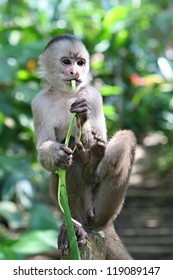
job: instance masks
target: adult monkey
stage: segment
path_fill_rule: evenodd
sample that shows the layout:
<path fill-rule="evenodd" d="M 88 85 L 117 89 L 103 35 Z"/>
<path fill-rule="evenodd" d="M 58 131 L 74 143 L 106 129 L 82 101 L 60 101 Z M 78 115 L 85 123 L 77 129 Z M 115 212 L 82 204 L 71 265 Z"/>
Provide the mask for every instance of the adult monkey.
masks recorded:
<path fill-rule="evenodd" d="M 64 35 L 53 38 L 47 45 L 39 59 L 40 69 L 40 76 L 48 81 L 49 85 L 34 98 L 32 106 L 36 143 L 39 161 L 43 167 L 51 172 L 51 188 L 56 198 L 57 196 L 58 177 L 55 173 L 56 168 L 63 168 L 67 170 L 67 188 L 69 201 L 72 217 L 83 226 L 79 226 L 75 222 L 74 226 L 79 246 L 85 242 L 87 228 L 91 228 L 103 231 L 105 235 L 106 249 L 106 259 L 131 259 L 131 256 L 126 251 L 114 229 L 113 222 L 117 215 L 120 211 L 124 201 L 129 177 L 134 159 L 136 144 L 136 139 L 132 131 L 128 130 L 118 131 L 108 142 L 104 113 L 103 115 L 102 100 L 100 93 L 89 84 L 90 80 L 90 72 L 89 74 L 90 61 L 89 54 L 84 44 L 74 36 L 70 35 Z M 69 249 L 66 226 L 63 224 L 60 229 L 58 244 L 63 255 L 68 254 Z M 69 124 L 72 116 L 75 111 L 77 115 L 76 122 L 73 129 L 69 147 L 65 147 L 64 142 Z M 72 92 L 71 83 L 72 79 L 76 81 L 76 91 Z M 81 126 L 82 133 L 80 142 L 78 142 L 79 130 Z M 77 148 L 72 155 L 72 150 L 77 143 Z"/>

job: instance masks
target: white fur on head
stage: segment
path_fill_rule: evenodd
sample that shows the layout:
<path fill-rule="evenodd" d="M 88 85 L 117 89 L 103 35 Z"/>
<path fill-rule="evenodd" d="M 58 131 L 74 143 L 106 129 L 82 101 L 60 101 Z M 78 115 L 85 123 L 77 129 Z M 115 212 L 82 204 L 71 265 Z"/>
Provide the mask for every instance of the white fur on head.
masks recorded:
<path fill-rule="evenodd" d="M 70 35 L 66 35 L 64 36 L 60 36 L 55 38 L 50 41 L 45 49 L 39 58 L 39 76 L 44 79 L 46 80 L 52 85 L 59 88 L 63 91 L 69 90 L 69 86 L 65 85 L 63 81 L 63 78 L 66 74 L 62 68 L 61 62 L 60 62 L 63 57 L 68 57 L 71 53 L 75 53 L 79 57 L 85 59 L 86 63 L 86 65 L 85 66 L 81 68 L 81 83 L 79 87 L 82 87 L 89 83 L 90 79 L 89 75 L 90 59 L 89 54 L 85 46 L 81 41 Z"/>

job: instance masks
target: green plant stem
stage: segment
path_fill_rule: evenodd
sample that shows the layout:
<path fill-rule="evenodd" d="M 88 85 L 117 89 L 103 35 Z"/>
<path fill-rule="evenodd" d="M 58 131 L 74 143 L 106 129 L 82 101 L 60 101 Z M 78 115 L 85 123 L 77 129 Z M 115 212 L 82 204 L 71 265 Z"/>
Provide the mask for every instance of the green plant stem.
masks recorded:
<path fill-rule="evenodd" d="M 63 208 L 64 214 L 67 230 L 70 247 L 70 251 L 71 259 L 74 260 L 80 260 L 80 255 L 76 237 L 73 224 L 72 221 L 69 205 L 68 201 L 68 197 L 66 187 L 66 170 L 60 169 L 58 169 L 59 181 L 60 194 L 61 200 L 61 204 Z"/>
<path fill-rule="evenodd" d="M 65 146 L 68 146 L 70 139 L 70 138 L 72 131 L 75 119 L 76 115 L 76 113 L 73 113 L 71 121 L 68 129 L 65 141 Z"/>
<path fill-rule="evenodd" d="M 67 230 L 70 247 L 70 254 L 72 259 L 75 260 L 81 260 L 80 255 L 76 237 L 73 224 L 68 201 L 68 197 L 66 185 L 66 170 L 62 169 L 57 169 L 55 173 L 58 174 L 59 178 L 58 191 L 58 203 L 60 207 L 60 208 L 64 214 Z M 65 142 L 65 146 L 68 146 L 74 123 L 76 115 L 76 113 L 73 113 L 73 114 L 68 130 Z M 72 81 L 72 86 L 73 92 L 75 89 L 75 81 Z"/>

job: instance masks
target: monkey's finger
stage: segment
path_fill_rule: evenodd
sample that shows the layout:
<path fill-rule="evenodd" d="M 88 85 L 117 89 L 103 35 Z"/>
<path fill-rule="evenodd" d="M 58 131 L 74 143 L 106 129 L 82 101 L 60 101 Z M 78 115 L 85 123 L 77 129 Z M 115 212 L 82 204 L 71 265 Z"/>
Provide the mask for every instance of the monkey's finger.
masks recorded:
<path fill-rule="evenodd" d="M 88 104 L 87 103 L 87 102 L 85 98 L 80 98 L 82 99 L 78 99 L 70 106 L 74 107 L 72 106 L 77 106 L 82 103 Z"/>
<path fill-rule="evenodd" d="M 72 155 L 73 151 L 68 147 L 64 146 L 66 147 L 63 147 L 63 151 L 68 155 Z"/>
<path fill-rule="evenodd" d="M 58 155 L 55 158 L 55 162 L 57 165 L 58 166 L 63 169 L 65 169 L 69 167 L 72 163 L 72 161 L 73 157 L 71 153 L 72 153 L 71 149 L 67 148 L 67 150 L 62 149 L 60 150 Z"/>
<path fill-rule="evenodd" d="M 72 156 L 67 156 L 69 157 L 66 157 L 62 159 L 60 164 L 59 164 L 62 169 L 67 169 L 72 163 Z"/>
<path fill-rule="evenodd" d="M 58 249 L 61 250 L 63 256 L 65 256 L 69 254 L 69 245 L 68 238 L 67 229 L 65 224 L 63 224 L 60 229 L 60 231 L 58 237 Z"/>
<path fill-rule="evenodd" d="M 98 143 L 101 142 L 99 143 L 103 142 L 101 143 L 105 144 L 105 142 L 100 135 L 101 134 L 95 133 L 94 134 L 93 132 L 94 138 Z"/>
<path fill-rule="evenodd" d="M 81 141 L 80 141 L 76 143 L 77 149 L 80 151 L 84 151 L 85 150 L 83 145 Z"/>
<path fill-rule="evenodd" d="M 70 109 L 70 112 L 72 113 L 76 112 L 74 113 L 86 113 L 88 111 L 88 107 L 87 106 L 83 106 L 81 107 L 75 107 Z"/>
<path fill-rule="evenodd" d="M 100 145 L 101 144 L 105 145 L 106 144 L 104 140 L 102 138 L 98 137 L 94 139 L 98 142 L 96 143 Z"/>
<path fill-rule="evenodd" d="M 78 238 L 78 245 L 81 246 L 86 244 L 86 239 L 83 238 L 79 240 Z"/>
<path fill-rule="evenodd" d="M 78 100 L 74 102 L 71 106 L 71 110 L 72 109 L 80 107 L 87 107 L 88 109 L 88 105 L 85 99 L 81 99 L 80 101 Z"/>
<path fill-rule="evenodd" d="M 89 150 L 86 150 L 83 146 L 82 142 L 77 142 L 77 148 L 79 152 L 79 154 L 83 163 L 84 164 L 88 164 L 90 159 L 90 155 Z"/>
<path fill-rule="evenodd" d="M 69 161 L 72 160 L 72 155 L 69 155 L 64 152 L 60 152 L 62 153 L 59 153 L 59 155 L 56 160 L 57 164 L 59 161 L 63 164 L 65 164 Z"/>
<path fill-rule="evenodd" d="M 60 228 L 59 234 L 58 237 L 58 247 L 61 251 L 63 246 L 63 245 L 65 241 L 65 238 L 67 237 L 65 237 L 67 233 L 66 226 L 64 223 Z"/>
<path fill-rule="evenodd" d="M 78 245 L 83 245 L 87 242 L 86 241 L 87 234 L 83 228 L 78 228 L 76 233 L 77 237 Z"/>
<path fill-rule="evenodd" d="M 104 143 L 104 141 L 98 132 L 94 129 L 90 132 L 95 136 L 93 137 L 97 140 L 103 141 Z"/>
<path fill-rule="evenodd" d="M 105 142 L 103 141 L 99 141 L 98 140 L 97 145 L 105 147 Z"/>
<path fill-rule="evenodd" d="M 68 256 L 69 254 L 69 248 L 64 248 L 62 251 L 62 255 L 64 256 Z"/>
<path fill-rule="evenodd" d="M 72 110 L 73 108 L 84 107 L 84 106 L 88 107 L 86 102 L 84 101 L 82 102 L 81 102 L 77 104 L 72 104 L 71 106 Z"/>
<path fill-rule="evenodd" d="M 71 167 L 72 161 L 72 156 L 71 156 L 67 158 L 67 169 L 70 165 Z"/>
<path fill-rule="evenodd" d="M 68 237 L 66 233 L 66 238 L 65 238 L 62 250 L 63 255 L 66 256 L 69 254 L 69 246 Z"/>

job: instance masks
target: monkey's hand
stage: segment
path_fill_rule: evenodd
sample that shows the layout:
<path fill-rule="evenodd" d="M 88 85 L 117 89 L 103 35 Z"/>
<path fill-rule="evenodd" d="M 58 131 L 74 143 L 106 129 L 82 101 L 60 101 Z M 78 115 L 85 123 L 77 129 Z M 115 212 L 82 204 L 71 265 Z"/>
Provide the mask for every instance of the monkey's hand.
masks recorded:
<path fill-rule="evenodd" d="M 72 163 L 72 150 L 64 145 L 65 144 L 61 144 L 54 141 L 49 140 L 44 142 L 38 147 L 37 147 L 39 158 L 39 160 L 42 166 L 46 169 L 54 173 L 57 168 L 67 169 Z"/>
<path fill-rule="evenodd" d="M 55 165 L 56 166 L 59 168 L 66 169 L 72 164 L 72 150 L 68 147 L 64 146 L 66 145 L 60 144 L 58 148 L 53 155 L 54 159 Z"/>
<path fill-rule="evenodd" d="M 71 106 L 70 112 L 72 113 L 76 113 L 80 120 L 80 121 L 81 127 L 87 119 L 88 117 L 88 110 L 89 108 L 87 102 L 85 98 L 80 98 L 82 99 L 77 99 Z"/>
<path fill-rule="evenodd" d="M 67 256 L 69 253 L 69 244 L 67 230 L 66 225 L 65 223 L 61 225 L 58 237 L 58 248 L 61 252 L 63 256 Z M 87 233 L 86 232 L 83 228 L 84 227 L 79 226 L 75 224 L 73 224 L 78 244 L 78 246 L 84 245 L 86 242 Z"/>
<path fill-rule="evenodd" d="M 78 151 L 83 164 L 83 176 L 85 180 L 87 183 L 91 183 L 94 181 L 95 177 L 95 172 L 97 167 L 101 160 L 104 156 L 106 147 L 106 143 L 105 142 L 96 131 L 93 130 L 92 133 L 96 142 L 91 148 L 86 150 L 83 146 L 82 142 L 78 142 L 77 145 Z"/>

